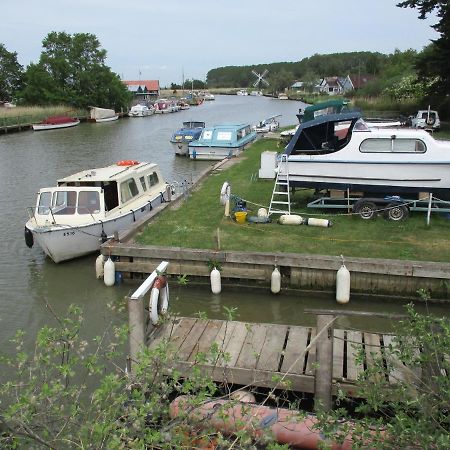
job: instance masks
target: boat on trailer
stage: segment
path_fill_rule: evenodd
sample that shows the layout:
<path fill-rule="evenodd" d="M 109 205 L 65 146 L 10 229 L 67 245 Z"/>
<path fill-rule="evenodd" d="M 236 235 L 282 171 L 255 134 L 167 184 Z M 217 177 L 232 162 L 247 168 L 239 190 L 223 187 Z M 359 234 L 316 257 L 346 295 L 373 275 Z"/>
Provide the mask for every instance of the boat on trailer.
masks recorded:
<path fill-rule="evenodd" d="M 295 134 L 285 148 L 286 164 L 280 164 L 278 168 L 278 177 L 282 180 L 288 178 L 290 186 L 299 186 L 318 190 L 329 189 L 367 193 L 375 195 L 398 195 L 430 193 L 445 200 L 450 198 L 450 141 L 437 141 L 427 131 L 410 129 L 369 128 L 363 120 L 359 112 L 347 112 L 339 114 L 324 115 L 300 124 Z"/>
<path fill-rule="evenodd" d="M 161 174 L 158 165 L 146 162 L 140 162 L 125 159 L 107 167 L 85 170 L 58 180 L 56 187 L 46 187 L 39 190 L 35 207 L 29 209 L 30 217 L 25 226 L 25 239 L 27 246 L 32 247 L 35 241 L 49 257 L 56 263 L 85 255 L 99 250 L 101 243 L 112 237 L 114 233 L 124 229 L 145 216 L 156 206 L 164 202 L 168 186 Z"/>
<path fill-rule="evenodd" d="M 79 119 L 67 116 L 52 116 L 47 118 L 39 123 L 33 124 L 32 127 L 34 131 L 40 131 L 47 130 L 64 128 L 73 127 L 79 125 L 80 121 Z"/>
<path fill-rule="evenodd" d="M 232 124 L 218 125 L 211 127 L 204 128 L 198 140 L 189 143 L 189 156 L 191 159 L 214 160 L 220 160 L 237 156 L 249 145 L 256 139 L 257 134 L 247 122 L 240 124 Z"/>

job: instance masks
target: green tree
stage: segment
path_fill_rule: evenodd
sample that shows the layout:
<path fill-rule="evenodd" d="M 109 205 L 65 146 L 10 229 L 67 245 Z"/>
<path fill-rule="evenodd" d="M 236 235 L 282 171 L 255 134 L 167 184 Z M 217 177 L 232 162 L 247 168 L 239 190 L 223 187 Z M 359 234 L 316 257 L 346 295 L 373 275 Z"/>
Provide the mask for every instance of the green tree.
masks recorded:
<path fill-rule="evenodd" d="M 64 32 L 50 32 L 43 41 L 43 50 L 38 63 L 28 66 L 25 76 L 26 85 L 22 92 L 23 99 L 28 103 L 50 104 L 55 103 L 65 103 L 78 107 L 99 106 L 117 109 L 128 106 L 131 99 L 125 86 L 120 79 L 105 63 L 106 51 L 100 47 L 100 43 L 95 35 L 87 33 L 76 33 L 72 35 Z"/>
<path fill-rule="evenodd" d="M 8 51 L 3 44 L 0 44 L 0 100 L 9 101 L 15 97 L 16 92 L 21 86 L 23 74 L 23 67 L 17 62 L 17 53 Z"/>
<path fill-rule="evenodd" d="M 435 12 L 438 18 L 438 22 L 431 26 L 441 35 L 438 39 L 433 41 L 430 47 L 420 56 L 416 65 L 419 77 L 423 79 L 433 79 L 434 81 L 430 87 L 428 92 L 430 99 L 435 102 L 440 102 L 441 106 L 446 110 L 447 115 L 450 115 L 450 13 L 450 3 L 446 0 L 407 0 L 396 5 L 405 8 L 416 8 L 419 12 L 419 19 L 424 19 L 430 14 Z"/>

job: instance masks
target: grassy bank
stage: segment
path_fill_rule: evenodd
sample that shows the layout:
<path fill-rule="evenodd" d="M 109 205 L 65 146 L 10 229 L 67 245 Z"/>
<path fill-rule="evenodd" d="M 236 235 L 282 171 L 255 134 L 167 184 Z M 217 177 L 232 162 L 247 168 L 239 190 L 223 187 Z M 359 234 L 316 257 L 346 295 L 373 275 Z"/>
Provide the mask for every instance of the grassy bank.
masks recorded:
<path fill-rule="evenodd" d="M 66 115 L 74 117 L 83 117 L 88 114 L 86 110 L 71 108 L 70 106 L 60 105 L 53 106 L 37 106 L 6 108 L 0 108 L 0 126 L 8 126 L 12 125 L 33 123 L 38 122 L 50 116 L 59 115 Z"/>
<path fill-rule="evenodd" d="M 278 150 L 277 141 L 262 139 L 257 142 L 241 156 L 238 163 L 209 177 L 195 193 L 177 210 L 166 210 L 136 238 L 142 244 L 209 249 L 217 249 L 217 230 L 219 230 L 221 250 L 229 250 L 274 252 L 287 252 L 381 258 L 437 261 L 450 262 L 450 236 L 449 231 L 450 221 L 441 216 L 433 215 L 430 228 L 426 226 L 424 213 L 412 213 L 408 221 L 397 223 L 389 222 L 380 217 L 372 221 L 366 221 L 357 216 L 339 215 L 326 212 L 323 217 L 332 219 L 334 225 L 330 228 L 280 225 L 275 222 L 268 224 L 239 224 L 229 218 L 224 218 L 224 209 L 219 203 L 219 195 L 223 182 L 228 181 L 231 185 L 232 194 L 248 201 L 247 206 L 252 209 L 248 215 L 255 215 L 259 207 L 268 207 L 273 187 L 273 180 L 258 180 L 257 175 L 260 164 L 260 153 L 265 150 Z M 294 212 L 306 217 L 317 214 L 316 210 L 307 209 L 306 204 L 312 191 L 297 191 L 291 199 L 294 203 Z"/>

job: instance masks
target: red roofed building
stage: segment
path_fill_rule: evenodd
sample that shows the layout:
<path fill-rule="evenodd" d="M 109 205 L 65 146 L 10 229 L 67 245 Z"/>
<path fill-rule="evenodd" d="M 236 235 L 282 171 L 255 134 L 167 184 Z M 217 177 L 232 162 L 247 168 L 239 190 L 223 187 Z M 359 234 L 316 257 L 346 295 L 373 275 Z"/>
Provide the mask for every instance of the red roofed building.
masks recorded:
<path fill-rule="evenodd" d="M 132 92 L 139 101 L 144 101 L 157 98 L 160 93 L 159 80 L 141 80 L 137 81 L 121 80 L 128 87 L 128 91 Z"/>

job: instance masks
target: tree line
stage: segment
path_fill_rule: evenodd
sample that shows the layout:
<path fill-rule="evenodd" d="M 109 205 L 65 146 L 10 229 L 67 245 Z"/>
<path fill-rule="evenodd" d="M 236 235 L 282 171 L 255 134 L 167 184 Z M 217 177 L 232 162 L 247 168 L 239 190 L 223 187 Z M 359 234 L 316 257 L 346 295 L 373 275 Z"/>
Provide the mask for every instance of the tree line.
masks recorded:
<path fill-rule="evenodd" d="M 186 80 L 184 89 L 199 89 L 220 87 L 246 88 L 254 86 L 257 79 L 251 70 L 262 73 L 266 68 L 269 72 L 267 78 L 271 92 L 279 92 L 291 86 L 295 80 L 302 80 L 310 90 L 320 78 L 330 76 L 362 75 L 369 74 L 375 78 L 358 93 L 364 96 L 387 96 L 396 101 L 413 98 L 425 104 L 429 103 L 440 108 L 443 116 L 450 116 L 450 5 L 447 1 L 429 0 L 407 0 L 396 5 L 403 8 L 416 8 L 419 12 L 419 19 L 423 19 L 434 12 L 439 20 L 433 26 L 440 36 L 420 52 L 411 49 L 386 55 L 378 52 L 353 52 L 322 55 L 316 54 L 296 62 L 280 62 L 247 66 L 233 66 L 214 68 L 207 73 L 207 84 L 199 80 Z M 63 103 L 78 107 L 94 105 L 118 109 L 129 105 L 131 96 L 117 74 L 105 64 L 106 52 L 95 35 L 88 33 L 76 33 L 72 35 L 64 32 L 50 32 L 42 42 L 43 49 L 39 61 L 31 64 L 25 69 L 17 62 L 17 53 L 8 51 L 0 42 L 0 101 L 18 100 L 24 104 L 37 104 L 44 105 Z M 179 85 L 172 83 L 172 89 L 180 89 Z"/>

